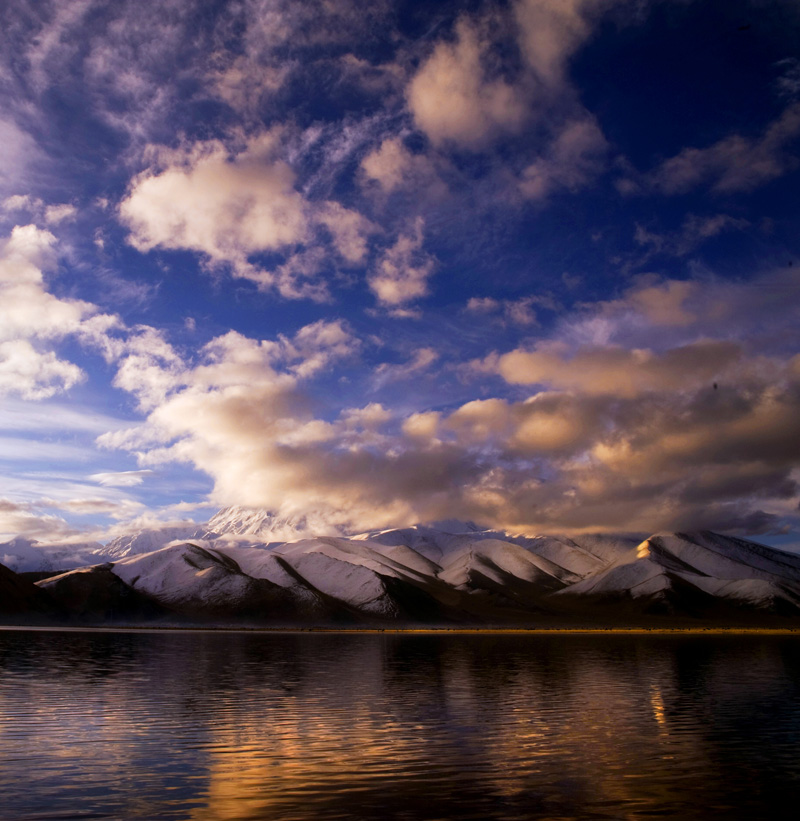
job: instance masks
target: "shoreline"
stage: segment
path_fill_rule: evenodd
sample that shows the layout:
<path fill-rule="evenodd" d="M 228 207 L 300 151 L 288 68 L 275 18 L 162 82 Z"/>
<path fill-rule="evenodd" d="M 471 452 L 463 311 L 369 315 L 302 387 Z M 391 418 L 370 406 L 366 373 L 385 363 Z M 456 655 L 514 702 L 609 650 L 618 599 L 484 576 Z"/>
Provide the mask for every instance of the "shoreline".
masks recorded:
<path fill-rule="evenodd" d="M 557 628 L 464 628 L 460 627 L 400 628 L 270 627 L 184 626 L 134 626 L 84 625 L 80 626 L 28 625 L 0 625 L 0 632 L 65 632 L 88 633 L 220 633 L 312 635 L 495 635 L 769 635 L 786 636 L 800 634 L 800 627 L 774 628 L 720 627 L 657 627 L 581 628 L 571 627 Z"/>

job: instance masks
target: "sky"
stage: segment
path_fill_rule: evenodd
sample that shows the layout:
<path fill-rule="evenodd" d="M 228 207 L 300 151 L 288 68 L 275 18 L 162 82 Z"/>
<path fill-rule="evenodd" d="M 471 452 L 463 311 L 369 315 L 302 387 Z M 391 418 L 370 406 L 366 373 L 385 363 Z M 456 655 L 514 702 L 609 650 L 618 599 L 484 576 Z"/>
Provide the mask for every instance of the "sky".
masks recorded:
<path fill-rule="evenodd" d="M 206 518 L 227 504 L 261 507 L 320 531 L 354 532 L 452 518 L 525 533 L 642 532 L 706 528 L 800 549 L 800 8 L 794 0 L 511 0 L 507 2 L 356 2 L 352 0 L 11 0 L 0 7 L 0 535 L 50 540 L 107 539 L 132 527 Z"/>

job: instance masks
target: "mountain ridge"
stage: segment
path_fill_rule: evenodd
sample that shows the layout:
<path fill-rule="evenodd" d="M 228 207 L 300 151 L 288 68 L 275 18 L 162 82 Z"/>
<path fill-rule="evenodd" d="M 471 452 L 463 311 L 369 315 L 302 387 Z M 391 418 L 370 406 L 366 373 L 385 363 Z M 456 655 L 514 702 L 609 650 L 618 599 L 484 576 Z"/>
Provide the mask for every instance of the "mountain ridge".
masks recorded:
<path fill-rule="evenodd" d="M 800 556 L 743 539 L 707 531 L 655 533 L 644 540 L 612 534 L 522 536 L 481 529 L 473 523 L 446 523 L 447 531 L 424 525 L 367 532 L 350 536 L 324 534 L 277 543 L 260 541 L 257 534 L 270 535 L 275 520 L 267 515 L 241 516 L 241 508 L 214 517 L 218 531 L 204 525 L 188 528 L 196 537 L 168 539 L 178 531 L 167 528 L 140 532 L 96 550 L 89 563 L 35 582 L 71 620 L 97 623 L 116 622 L 245 624 L 252 626 L 408 625 L 543 626 L 635 623 L 645 625 L 671 619 L 692 624 L 797 623 L 800 627 Z M 141 549 L 168 540 L 151 551 Z M 221 524 L 237 531 L 227 535 Z"/>

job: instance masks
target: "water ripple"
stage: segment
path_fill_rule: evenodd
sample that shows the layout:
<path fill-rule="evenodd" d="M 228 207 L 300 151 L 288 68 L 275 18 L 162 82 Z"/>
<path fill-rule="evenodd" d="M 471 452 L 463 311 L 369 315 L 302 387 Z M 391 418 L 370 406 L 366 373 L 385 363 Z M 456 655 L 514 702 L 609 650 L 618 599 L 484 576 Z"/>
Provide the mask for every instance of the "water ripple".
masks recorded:
<path fill-rule="evenodd" d="M 513 819 L 763 818 L 793 798 L 800 776 L 800 665 L 794 637 L 462 636 L 164 633 L 106 633 L 3 631 L 0 637 L 0 808 L 10 821 L 68 818 L 179 819 Z"/>

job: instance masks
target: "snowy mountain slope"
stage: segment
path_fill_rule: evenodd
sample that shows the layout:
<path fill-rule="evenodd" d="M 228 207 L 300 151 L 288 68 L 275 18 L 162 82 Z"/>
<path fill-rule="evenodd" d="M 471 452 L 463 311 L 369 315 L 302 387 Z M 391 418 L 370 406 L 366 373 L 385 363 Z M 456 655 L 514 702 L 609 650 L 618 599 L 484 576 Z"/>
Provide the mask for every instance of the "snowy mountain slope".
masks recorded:
<path fill-rule="evenodd" d="M 231 506 L 221 510 L 210 519 L 206 525 L 204 533 L 199 534 L 209 539 L 218 536 L 243 536 L 266 543 L 279 543 L 297 539 L 312 535 L 339 535 L 339 531 L 327 523 L 322 516 L 311 514 L 295 517 L 279 516 L 269 510 L 236 506 Z"/>
<path fill-rule="evenodd" d="M 635 539 L 605 534 L 589 534 L 572 538 L 555 535 L 539 536 L 532 538 L 526 546 L 531 551 L 580 578 L 586 577 L 603 570 L 629 552 L 639 542 Z"/>
<path fill-rule="evenodd" d="M 208 529 L 204 525 L 187 524 L 185 525 L 167 525 L 163 527 L 139 530 L 117 537 L 98 551 L 98 555 L 102 556 L 109 560 L 119 559 L 152 552 L 161 548 L 176 540 L 187 540 L 197 538 Z"/>
<path fill-rule="evenodd" d="M 473 571 L 478 569 L 498 583 L 503 583 L 509 576 L 547 590 L 561 589 L 564 585 L 577 581 L 579 577 L 547 559 L 513 543 L 492 539 L 485 539 L 461 547 L 449 553 L 442 561 L 442 570 L 439 575 L 440 579 L 456 587 L 469 586 Z"/>
<path fill-rule="evenodd" d="M 704 531 L 690 534 L 680 533 L 657 534 L 646 541 L 651 554 L 662 556 L 664 561 L 671 557 L 685 564 L 697 573 L 725 579 L 783 579 L 800 582 L 800 556 L 769 548 L 748 541 Z"/>
<path fill-rule="evenodd" d="M 152 552 L 69 572 L 36 583 L 79 616 L 87 612 L 112 611 L 116 617 L 131 613 L 132 609 L 147 610 L 145 603 L 151 604 L 149 618 L 168 615 L 196 618 L 263 619 L 279 624 L 289 624 L 336 617 L 336 613 L 309 590 L 298 591 L 291 585 L 284 587 L 265 578 L 257 578 L 244 573 L 232 557 L 196 544 L 186 542 L 168 546 Z"/>
<path fill-rule="evenodd" d="M 583 597 L 645 599 L 669 601 L 674 608 L 689 596 L 697 603 L 704 597 L 729 605 L 744 604 L 772 610 L 800 611 L 799 557 L 743 540 L 706 532 L 692 533 L 660 533 L 647 539 L 599 573 L 594 574 L 556 594 L 566 599 Z"/>

